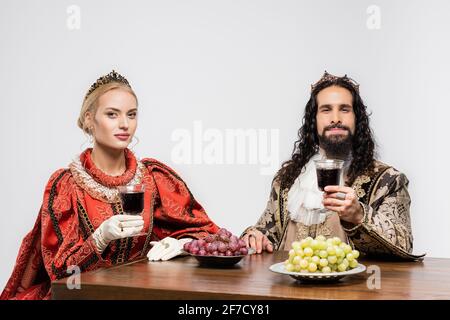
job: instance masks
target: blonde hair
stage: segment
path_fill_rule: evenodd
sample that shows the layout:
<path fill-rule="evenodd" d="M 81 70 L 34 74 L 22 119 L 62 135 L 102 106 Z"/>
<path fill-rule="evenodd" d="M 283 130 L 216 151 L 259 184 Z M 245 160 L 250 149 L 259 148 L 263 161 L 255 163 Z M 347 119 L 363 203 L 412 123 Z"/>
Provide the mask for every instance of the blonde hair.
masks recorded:
<path fill-rule="evenodd" d="M 96 113 L 98 106 L 98 101 L 101 96 L 107 92 L 114 90 L 123 90 L 133 95 L 136 100 L 136 103 L 139 103 L 136 95 L 132 88 L 127 85 L 123 83 L 117 82 L 111 82 L 100 86 L 97 88 L 87 96 L 83 102 L 80 113 L 77 123 L 79 128 L 80 128 L 86 133 L 90 135 L 92 133 L 90 129 L 85 122 L 85 117 L 87 112 L 90 112 L 94 117 Z"/>

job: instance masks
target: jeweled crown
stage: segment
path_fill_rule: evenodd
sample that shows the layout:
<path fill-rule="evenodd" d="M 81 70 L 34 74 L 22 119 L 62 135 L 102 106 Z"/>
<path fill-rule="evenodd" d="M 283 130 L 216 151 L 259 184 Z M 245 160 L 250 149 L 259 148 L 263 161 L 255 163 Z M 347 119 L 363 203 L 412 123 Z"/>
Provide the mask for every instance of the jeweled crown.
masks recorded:
<path fill-rule="evenodd" d="M 131 88 L 131 86 L 126 78 L 124 77 L 114 70 L 112 70 L 109 74 L 99 77 L 94 84 L 92 84 L 87 93 L 85 96 L 84 100 L 86 100 L 89 95 L 95 90 L 99 87 L 106 84 L 114 82 L 122 83 Z"/>
<path fill-rule="evenodd" d="M 355 81 L 347 76 L 347 74 L 346 74 L 342 77 L 337 76 L 330 74 L 326 70 L 321 78 L 321 79 L 314 84 L 311 85 L 311 92 L 313 92 L 316 87 L 321 84 L 325 82 L 332 82 L 336 81 L 340 79 L 350 84 L 356 91 L 357 92 L 359 92 L 359 84 Z"/>

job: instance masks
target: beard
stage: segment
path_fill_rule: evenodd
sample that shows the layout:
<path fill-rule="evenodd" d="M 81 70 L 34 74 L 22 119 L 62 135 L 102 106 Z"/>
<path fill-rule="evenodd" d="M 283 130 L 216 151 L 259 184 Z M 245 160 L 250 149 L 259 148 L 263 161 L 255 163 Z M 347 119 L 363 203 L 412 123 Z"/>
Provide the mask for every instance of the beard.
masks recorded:
<path fill-rule="evenodd" d="M 353 135 L 348 127 L 338 124 L 336 125 L 332 125 L 325 127 L 321 135 L 318 135 L 320 147 L 324 150 L 328 158 L 331 158 L 344 160 L 348 158 L 351 153 L 352 149 Z M 329 130 L 334 128 L 338 128 L 346 130 L 349 133 L 345 136 L 337 135 L 326 136 L 325 133 Z"/>

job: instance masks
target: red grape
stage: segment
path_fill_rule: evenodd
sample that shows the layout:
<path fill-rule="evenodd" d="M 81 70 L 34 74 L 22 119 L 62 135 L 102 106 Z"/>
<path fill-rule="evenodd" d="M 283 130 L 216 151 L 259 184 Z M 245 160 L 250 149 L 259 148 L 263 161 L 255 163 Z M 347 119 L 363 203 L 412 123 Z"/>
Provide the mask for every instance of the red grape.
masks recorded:
<path fill-rule="evenodd" d="M 195 255 L 218 256 L 231 256 L 246 255 L 248 254 L 248 250 L 244 241 L 240 239 L 225 228 L 220 228 L 216 234 L 210 234 L 202 239 L 194 240 L 184 245 L 184 250 L 191 253 Z"/>
<path fill-rule="evenodd" d="M 218 251 L 222 253 L 226 252 L 227 251 L 227 247 L 225 243 L 220 243 L 218 247 Z"/>
<path fill-rule="evenodd" d="M 204 239 L 201 239 L 197 240 L 197 243 L 200 248 L 204 247 L 206 245 L 206 241 Z"/>
<path fill-rule="evenodd" d="M 191 245 L 190 251 L 192 254 L 196 254 L 200 251 L 198 247 L 196 246 L 192 247 Z"/>
<path fill-rule="evenodd" d="M 243 255 L 247 255 L 248 253 L 248 249 L 246 247 L 242 247 L 240 250 L 240 253 Z"/>
<path fill-rule="evenodd" d="M 229 245 L 230 250 L 234 252 L 235 251 L 239 249 L 240 249 L 239 244 L 235 242 L 231 242 Z"/>

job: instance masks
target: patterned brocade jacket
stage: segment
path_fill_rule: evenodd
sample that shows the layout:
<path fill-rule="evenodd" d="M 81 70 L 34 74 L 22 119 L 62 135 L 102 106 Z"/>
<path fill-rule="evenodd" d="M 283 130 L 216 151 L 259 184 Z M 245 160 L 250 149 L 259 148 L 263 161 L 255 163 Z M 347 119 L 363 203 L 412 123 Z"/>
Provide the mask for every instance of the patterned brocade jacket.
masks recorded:
<path fill-rule="evenodd" d="M 364 174 L 357 177 L 351 187 L 355 190 L 364 211 L 364 218 L 362 223 L 358 225 L 351 225 L 341 221 L 341 225 L 351 244 L 363 254 L 375 257 L 396 258 L 410 260 L 421 260 L 425 255 L 415 255 L 411 254 L 413 247 L 413 238 L 411 229 L 409 209 L 411 200 L 407 189 L 409 181 L 406 176 L 392 167 L 375 160 L 375 169 L 369 174 Z M 255 226 L 247 228 L 244 234 L 252 229 L 257 229 L 267 236 L 277 250 L 283 250 L 283 246 L 290 220 L 290 215 L 287 209 L 287 201 L 289 189 L 280 190 L 279 181 L 273 180 L 270 196 L 265 210 Z M 303 229 L 297 233 L 306 236 L 310 235 L 307 226 L 297 222 L 297 227 Z M 327 232 L 328 228 L 319 225 L 319 232 L 325 236 L 330 236 Z"/>

